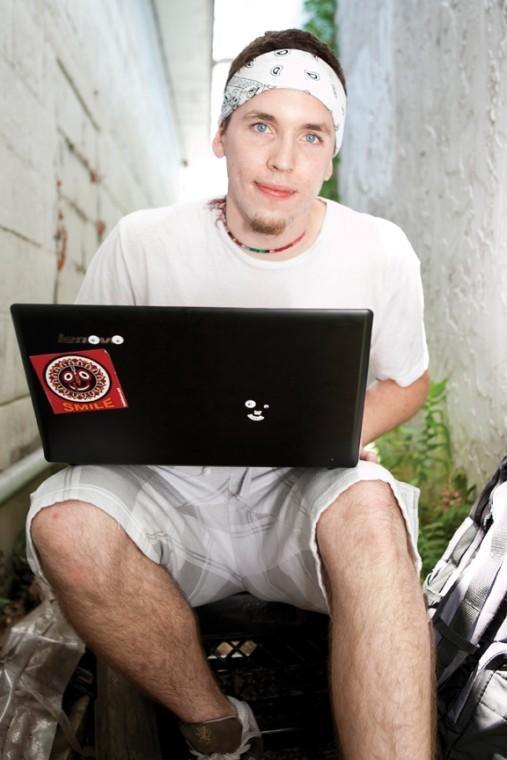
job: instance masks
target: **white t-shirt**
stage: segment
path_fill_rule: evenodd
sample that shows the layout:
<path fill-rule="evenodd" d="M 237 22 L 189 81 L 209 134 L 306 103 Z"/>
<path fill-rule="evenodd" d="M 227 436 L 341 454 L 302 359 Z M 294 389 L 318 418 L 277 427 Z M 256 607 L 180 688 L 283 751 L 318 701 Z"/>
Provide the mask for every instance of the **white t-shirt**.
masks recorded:
<path fill-rule="evenodd" d="M 370 308 L 374 314 L 370 363 L 370 375 L 377 379 L 392 379 L 404 387 L 414 382 L 428 368 L 428 355 L 423 320 L 423 300 L 419 261 L 404 233 L 391 222 L 352 210 L 333 201 L 328 201 L 322 229 L 313 245 L 301 254 L 283 261 L 261 260 L 250 255 L 230 240 L 215 212 L 208 209 L 206 200 L 134 212 L 121 219 L 101 245 L 91 263 L 77 298 L 77 303 L 187 306 L 299 308 Z"/>

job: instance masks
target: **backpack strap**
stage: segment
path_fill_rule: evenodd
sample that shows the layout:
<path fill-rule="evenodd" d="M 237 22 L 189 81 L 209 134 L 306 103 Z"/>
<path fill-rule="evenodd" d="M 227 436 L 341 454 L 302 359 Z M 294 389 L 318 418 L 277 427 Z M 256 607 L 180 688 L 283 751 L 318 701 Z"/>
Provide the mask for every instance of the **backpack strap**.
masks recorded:
<path fill-rule="evenodd" d="M 470 516 L 477 524 L 482 524 L 487 518 L 489 514 L 490 496 L 495 487 L 507 480 L 507 455 L 501 462 L 501 464 L 481 492 L 471 509 Z"/>
<path fill-rule="evenodd" d="M 503 622 L 498 630 L 495 639 L 482 654 L 475 667 L 471 672 L 467 682 L 455 701 L 451 708 L 450 716 L 453 721 L 457 721 L 464 706 L 471 694 L 478 673 L 484 670 L 492 664 L 497 659 L 501 660 L 499 664 L 505 662 L 506 654 L 507 630 L 507 618 L 504 618 Z"/>
<path fill-rule="evenodd" d="M 456 572 L 466 553 L 473 553 L 482 540 L 483 534 L 482 528 L 468 517 L 463 522 L 454 535 L 445 553 L 434 569 L 428 576 L 424 584 L 424 590 L 428 606 L 434 610 L 438 605 L 447 589 L 452 577 Z"/>
<path fill-rule="evenodd" d="M 456 531 L 446 551 L 431 573 L 427 577 L 424 584 L 424 590 L 427 602 L 431 615 L 438 606 L 442 597 L 452 585 L 452 577 L 457 571 L 461 563 L 467 564 L 468 560 L 463 556 L 467 553 L 472 556 L 480 544 L 491 523 L 491 495 L 496 486 L 507 480 L 507 457 L 505 457 L 499 467 L 476 499 L 469 516 Z"/>
<path fill-rule="evenodd" d="M 481 545 L 484 549 L 480 564 L 467 565 L 452 590 L 441 599 L 433 617 L 433 623 L 438 635 L 437 644 L 437 667 L 440 681 L 445 680 L 467 655 L 476 651 L 482 635 L 493 618 L 507 593 L 507 500 L 507 483 L 502 482 L 497 484 L 489 499 L 492 523 Z"/>

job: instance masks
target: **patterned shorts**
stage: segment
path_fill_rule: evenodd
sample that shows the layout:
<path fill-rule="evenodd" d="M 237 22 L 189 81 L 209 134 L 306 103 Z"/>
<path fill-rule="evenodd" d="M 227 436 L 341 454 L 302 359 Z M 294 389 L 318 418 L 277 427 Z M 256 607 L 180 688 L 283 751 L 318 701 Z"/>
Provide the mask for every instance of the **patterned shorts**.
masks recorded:
<path fill-rule="evenodd" d="M 33 494 L 27 521 L 27 556 L 34 573 L 43 576 L 30 533 L 31 520 L 44 507 L 69 499 L 90 502 L 116 520 L 131 539 L 149 559 L 167 568 L 192 606 L 197 606 L 243 591 L 249 591 L 258 598 L 289 603 L 305 609 L 327 612 L 328 607 L 316 539 L 316 526 L 321 514 L 346 488 L 361 480 L 381 480 L 390 484 L 405 520 L 413 558 L 419 572 L 421 564 L 416 545 L 418 529 L 417 509 L 419 489 L 395 480 L 385 467 L 361 460 L 356 467 L 330 470 L 317 468 L 281 468 L 130 466 L 73 466 L 60 471 L 43 482 Z"/>

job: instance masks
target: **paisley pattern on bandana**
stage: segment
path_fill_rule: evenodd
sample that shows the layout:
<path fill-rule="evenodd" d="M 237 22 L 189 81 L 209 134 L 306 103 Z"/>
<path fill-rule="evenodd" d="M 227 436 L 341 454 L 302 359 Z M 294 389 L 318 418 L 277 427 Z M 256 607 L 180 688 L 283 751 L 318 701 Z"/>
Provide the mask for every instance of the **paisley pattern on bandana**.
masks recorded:
<path fill-rule="evenodd" d="M 256 95 L 275 88 L 294 89 L 309 93 L 321 101 L 331 113 L 335 130 L 336 142 L 334 156 L 338 153 L 342 143 L 346 111 L 346 95 L 342 84 L 335 72 L 327 63 L 312 53 L 296 49 L 280 49 L 263 54 L 249 62 L 232 77 L 225 89 L 219 123 L 221 123 L 238 108 Z"/>
<path fill-rule="evenodd" d="M 245 102 L 255 96 L 270 89 L 274 89 L 274 85 L 264 84 L 244 77 L 234 76 L 229 83 L 224 94 L 224 98 L 222 106 L 222 112 L 220 122 Z"/>

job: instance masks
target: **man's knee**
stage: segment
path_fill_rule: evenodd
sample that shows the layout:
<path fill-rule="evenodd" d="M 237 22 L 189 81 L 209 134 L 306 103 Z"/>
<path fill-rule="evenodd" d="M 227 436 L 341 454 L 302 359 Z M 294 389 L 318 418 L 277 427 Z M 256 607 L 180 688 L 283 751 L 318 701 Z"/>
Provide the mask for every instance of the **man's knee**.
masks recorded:
<path fill-rule="evenodd" d="M 89 585 L 99 582 L 111 566 L 116 564 L 125 544 L 129 540 L 120 525 L 102 510 L 90 504 L 80 501 L 64 501 L 44 508 L 36 514 L 31 523 L 31 535 L 44 571 L 54 579 L 61 578 L 74 585 Z"/>
<path fill-rule="evenodd" d="M 380 553 L 386 557 L 386 553 L 405 554 L 408 548 L 408 540 L 405 523 L 399 505 L 389 484 L 380 480 L 357 482 L 341 494 L 322 514 L 317 525 L 317 542 L 324 561 L 328 555 L 332 557 L 339 553 L 346 555 L 351 553 L 362 557 Z"/>

